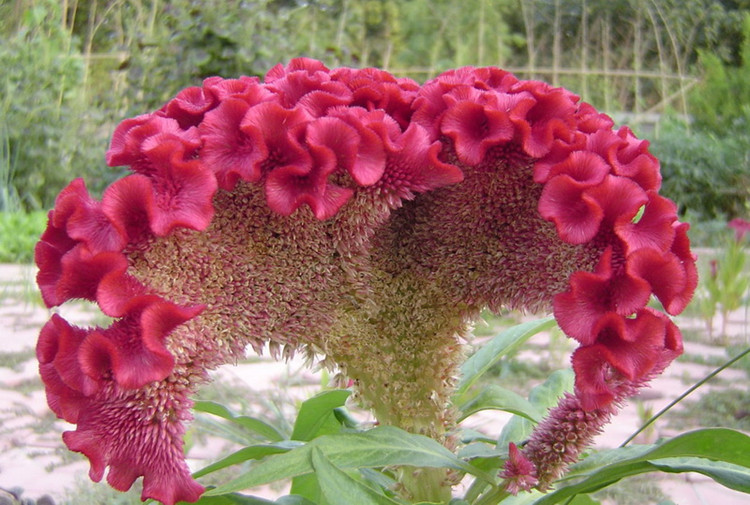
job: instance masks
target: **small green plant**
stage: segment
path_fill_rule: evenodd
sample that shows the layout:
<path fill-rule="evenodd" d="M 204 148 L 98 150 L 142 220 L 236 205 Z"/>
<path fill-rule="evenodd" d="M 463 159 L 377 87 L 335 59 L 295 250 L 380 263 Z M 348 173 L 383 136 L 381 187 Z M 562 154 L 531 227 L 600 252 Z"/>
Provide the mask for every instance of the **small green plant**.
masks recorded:
<path fill-rule="evenodd" d="M 719 257 L 709 261 L 709 271 L 704 273 L 703 278 L 704 289 L 698 297 L 698 304 L 705 322 L 709 339 L 714 340 L 714 322 L 716 315 L 720 315 L 719 339 L 723 344 L 728 342 L 727 326 L 730 314 L 740 308 L 746 300 L 746 294 L 750 285 L 750 275 L 746 272 L 747 255 L 745 250 L 744 237 L 739 235 L 733 240 L 728 240 Z"/>

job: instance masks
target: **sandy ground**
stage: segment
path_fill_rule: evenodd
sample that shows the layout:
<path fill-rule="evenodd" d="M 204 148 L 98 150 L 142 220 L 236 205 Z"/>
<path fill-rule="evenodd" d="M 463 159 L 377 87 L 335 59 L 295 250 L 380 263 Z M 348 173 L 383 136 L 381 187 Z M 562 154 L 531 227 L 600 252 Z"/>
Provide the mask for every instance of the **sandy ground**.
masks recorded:
<path fill-rule="evenodd" d="M 0 366 L 0 488 L 22 488 L 26 497 L 37 498 L 46 494 L 57 500 L 79 480 L 86 477 L 88 464 L 82 456 L 64 450 L 60 434 L 71 426 L 54 418 L 47 407 L 33 352 L 39 329 L 49 318 L 50 312 L 34 301 L 34 294 L 26 287 L 35 274 L 32 268 L 0 264 L 0 356 L 18 352 L 18 363 L 12 366 Z M 307 371 L 301 372 L 300 362 L 278 363 L 265 359 L 257 363 L 222 368 L 219 372 L 224 379 L 238 381 L 260 395 L 289 387 L 289 377 L 303 375 L 292 393 L 302 399 L 315 391 L 321 379 Z M 747 505 L 750 501 L 747 496 L 727 489 L 696 473 L 657 478 L 659 485 L 676 505 Z M 687 388 L 685 378 L 697 379 L 705 375 L 711 368 L 693 364 L 675 363 L 663 376 L 653 382 L 652 389 L 644 391 L 641 400 L 656 412 Z M 635 405 L 631 402 L 596 441 L 599 447 L 618 447 L 641 422 Z M 471 417 L 472 426 L 490 434 L 498 434 L 508 417 L 496 412 L 485 412 Z M 189 453 L 191 466 L 197 469 L 216 456 L 210 447 L 198 445 Z M 90 322 L 94 313 L 81 306 L 66 309 L 64 315 L 81 324 Z M 724 349 L 687 342 L 686 352 L 695 354 L 724 356 Z M 729 369 L 720 376 L 726 380 L 748 382 L 746 373 Z M 653 437 L 675 435 L 658 425 Z M 747 337 L 747 327 L 737 329 Z M 272 490 L 253 493 L 273 495 Z"/>

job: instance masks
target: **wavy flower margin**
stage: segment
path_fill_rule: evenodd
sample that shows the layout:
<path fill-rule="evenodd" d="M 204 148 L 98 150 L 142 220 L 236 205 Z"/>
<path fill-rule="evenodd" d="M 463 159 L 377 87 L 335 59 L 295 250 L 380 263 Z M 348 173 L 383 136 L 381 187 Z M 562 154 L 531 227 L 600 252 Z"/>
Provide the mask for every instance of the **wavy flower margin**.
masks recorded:
<path fill-rule="evenodd" d="M 658 194 L 660 179 L 658 162 L 628 128 L 614 129 L 612 121 L 566 90 L 535 81 L 523 81 L 498 68 L 464 68 L 447 72 L 422 86 L 375 69 L 329 69 L 317 61 L 301 58 L 270 70 L 264 80 L 208 78 L 202 86 L 185 89 L 158 111 L 123 121 L 115 131 L 106 159 L 110 165 L 128 165 L 133 173 L 113 183 L 98 201 L 90 197 L 82 180 L 74 181 L 60 193 L 35 253 L 43 299 L 50 308 L 76 298 L 92 301 L 116 321 L 107 328 L 77 328 L 55 315 L 41 331 L 37 352 L 51 410 L 78 428 L 63 437 L 69 448 L 89 456 L 92 480 L 100 480 L 108 466 L 107 481 L 124 491 L 140 476 L 144 477 L 143 499 L 154 498 L 166 504 L 197 500 L 204 489 L 190 477 L 183 453 L 184 422 L 190 419 L 190 392 L 207 377 L 205 372 L 242 352 L 242 346 L 211 355 L 200 345 L 175 342 L 175 329 L 198 325 L 207 305 L 170 299 L 131 274 L 133 256 L 181 230 L 206 231 L 213 221 L 219 196 L 249 185 L 262 187 L 269 210 L 286 217 L 308 208 L 318 221 L 336 221 L 363 194 L 393 210 L 438 188 L 460 184 L 468 170 L 484 170 L 500 155 L 501 165 L 528 166 L 541 191 L 537 207 L 539 216 L 553 224 L 560 242 L 597 252 L 596 264 L 580 268 L 567 279 L 567 287 L 548 301 L 562 330 L 581 344 L 573 356 L 576 384 L 574 411 L 585 413 L 606 412 L 667 366 L 682 350 L 680 332 L 665 313 L 647 307 L 653 293 L 669 315 L 679 314 L 689 301 L 697 283 L 695 260 L 688 245 L 687 224 L 677 222 L 675 205 Z M 506 476 L 521 488 L 548 481 L 569 459 L 550 465 L 525 450 L 536 469 L 530 469 L 517 449 Z M 540 300 L 512 299 L 490 294 L 470 303 L 538 307 Z M 362 215 L 363 227 L 348 239 L 359 244 L 362 236 L 374 233 Z M 350 212 L 374 212 L 377 206 L 365 205 Z"/>

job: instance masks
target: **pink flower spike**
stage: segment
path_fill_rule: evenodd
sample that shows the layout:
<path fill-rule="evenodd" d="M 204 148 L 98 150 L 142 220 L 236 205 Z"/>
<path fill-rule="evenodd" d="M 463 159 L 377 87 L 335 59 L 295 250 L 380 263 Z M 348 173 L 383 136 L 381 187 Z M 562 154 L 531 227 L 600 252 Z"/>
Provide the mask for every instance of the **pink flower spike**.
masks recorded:
<path fill-rule="evenodd" d="M 534 465 L 518 448 L 514 443 L 509 443 L 509 456 L 504 466 L 504 470 L 500 473 L 500 477 L 506 480 L 505 489 L 513 495 L 517 495 L 521 491 L 529 491 L 538 484 L 537 473 Z"/>

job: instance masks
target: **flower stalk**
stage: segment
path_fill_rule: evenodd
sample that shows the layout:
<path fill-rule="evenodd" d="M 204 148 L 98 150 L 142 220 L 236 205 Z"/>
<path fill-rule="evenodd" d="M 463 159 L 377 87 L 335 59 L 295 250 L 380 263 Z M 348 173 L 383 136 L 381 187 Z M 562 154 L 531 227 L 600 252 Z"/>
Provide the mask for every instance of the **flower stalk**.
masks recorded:
<path fill-rule="evenodd" d="M 75 180 L 59 195 L 35 254 L 43 300 L 50 308 L 79 297 L 94 302 L 115 321 L 106 328 L 78 328 L 55 315 L 41 332 L 37 351 L 50 409 L 77 428 L 63 436 L 69 448 L 89 456 L 94 481 L 104 477 L 119 490 L 144 477 L 144 496 L 171 505 L 180 500 L 197 501 L 203 491 L 185 465 L 182 436 L 190 416 L 190 395 L 208 379 L 208 370 L 242 357 L 248 345 L 259 352 L 267 345 L 284 358 L 298 352 L 320 357 L 352 379 L 362 403 L 373 409 L 379 422 L 431 437 L 454 449 L 456 416 L 450 403 L 471 325 L 482 309 L 552 310 L 562 330 L 581 344 L 573 357 L 577 388 L 506 471 L 520 489 L 533 484 L 522 456 L 532 461 L 543 488 L 582 450 L 616 404 L 682 353 L 681 335 L 668 316 L 682 312 L 698 282 L 685 224 L 678 222 L 674 204 L 658 194 L 661 176 L 647 145 L 568 91 L 535 81 L 524 81 L 501 69 L 468 67 L 447 72 L 421 86 L 376 69 L 328 69 L 318 61 L 302 58 L 272 68 L 264 78 L 206 79 L 201 86 L 184 89 L 159 110 L 123 121 L 115 130 L 106 159 L 111 166 L 128 166 L 131 173 L 109 186 L 99 201 L 90 196 L 83 181 Z M 415 500 L 448 501 L 451 481 L 443 469 L 403 469 L 403 487 Z M 659 299 L 667 314 L 646 307 L 652 295 Z M 566 440 L 552 440 L 558 427 L 564 428 Z"/>

